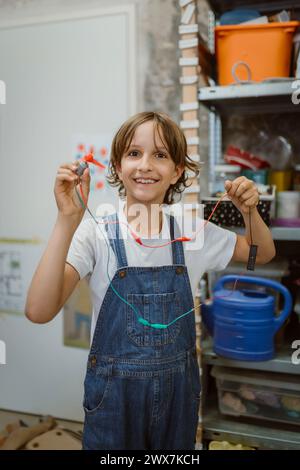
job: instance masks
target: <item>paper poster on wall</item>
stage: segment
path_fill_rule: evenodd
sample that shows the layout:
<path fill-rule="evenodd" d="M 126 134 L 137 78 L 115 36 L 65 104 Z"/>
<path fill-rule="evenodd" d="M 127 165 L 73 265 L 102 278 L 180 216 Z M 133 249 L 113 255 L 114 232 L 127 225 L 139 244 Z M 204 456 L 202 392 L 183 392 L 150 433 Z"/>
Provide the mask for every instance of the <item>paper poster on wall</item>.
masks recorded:
<path fill-rule="evenodd" d="M 42 245 L 40 240 L 0 238 L 0 313 L 24 314 L 27 291 L 34 272 L 37 266 L 42 253 Z"/>
<path fill-rule="evenodd" d="M 89 164 L 91 178 L 90 193 L 104 192 L 102 191 L 109 186 L 106 181 L 107 169 L 109 163 L 111 142 L 113 137 L 112 134 L 92 135 L 78 134 L 72 138 L 72 155 L 74 160 L 81 159 L 86 153 L 93 153 L 95 159 L 104 165 L 107 168 L 103 169 L 93 164 Z"/>
<path fill-rule="evenodd" d="M 82 279 L 79 283 L 74 291 L 64 306 L 64 345 L 83 348 L 89 348 L 90 344 L 90 338 L 91 318 L 92 306 L 89 287 L 86 280 Z"/>

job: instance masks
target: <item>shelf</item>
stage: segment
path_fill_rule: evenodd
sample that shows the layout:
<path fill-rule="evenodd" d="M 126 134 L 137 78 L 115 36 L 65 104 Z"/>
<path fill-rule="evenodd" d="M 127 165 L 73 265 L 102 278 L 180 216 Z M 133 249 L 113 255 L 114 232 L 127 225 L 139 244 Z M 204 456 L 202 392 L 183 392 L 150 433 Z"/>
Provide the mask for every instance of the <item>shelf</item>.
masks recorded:
<path fill-rule="evenodd" d="M 300 227 L 298 228 L 284 227 L 270 227 L 270 228 L 272 235 L 273 240 L 279 240 L 296 241 L 300 241 Z M 242 235 L 245 233 L 245 229 L 240 227 L 223 227 L 229 230 Z"/>
<path fill-rule="evenodd" d="M 289 427 L 274 422 L 265 424 L 265 421 L 260 421 L 261 424 L 255 424 L 249 421 L 245 422 L 237 417 L 237 419 L 224 417 L 216 410 L 216 406 L 206 411 L 203 418 L 203 435 L 204 439 L 221 441 L 225 440 L 234 443 L 240 443 L 246 445 L 265 449 L 282 450 L 300 450 L 300 428 Z"/>
<path fill-rule="evenodd" d="M 273 0 L 251 0 L 247 1 L 243 0 L 207 0 L 212 10 L 218 15 L 222 14 L 226 11 L 236 8 L 252 8 L 257 9 L 261 12 L 266 12 L 279 11 L 283 9 L 287 9 L 300 8 L 299 1 L 295 0 L 283 0 L 279 1 Z"/>
<path fill-rule="evenodd" d="M 299 93 L 292 85 L 295 79 L 279 82 L 266 82 L 254 84 L 203 87 L 199 89 L 198 97 L 200 102 L 211 110 L 216 111 L 223 115 L 235 113 L 252 114 L 273 113 L 300 112 L 300 104 L 294 104 L 292 101 L 292 94 L 296 92 L 296 98 L 299 98 Z"/>
<path fill-rule="evenodd" d="M 272 227 L 271 230 L 272 235 L 274 240 L 285 240 L 296 241 L 300 241 L 300 227 L 298 228 L 278 227 Z"/>
<path fill-rule="evenodd" d="M 283 349 L 276 353 L 276 357 L 274 359 L 267 361 L 240 361 L 228 359 L 217 355 L 213 352 L 212 347 L 212 339 L 207 340 L 203 341 L 203 360 L 205 364 L 223 366 L 233 367 L 245 369 L 250 369 L 259 370 L 282 373 L 300 375 L 300 365 L 296 365 L 291 362 L 291 356 L 294 351 L 293 349 Z"/>

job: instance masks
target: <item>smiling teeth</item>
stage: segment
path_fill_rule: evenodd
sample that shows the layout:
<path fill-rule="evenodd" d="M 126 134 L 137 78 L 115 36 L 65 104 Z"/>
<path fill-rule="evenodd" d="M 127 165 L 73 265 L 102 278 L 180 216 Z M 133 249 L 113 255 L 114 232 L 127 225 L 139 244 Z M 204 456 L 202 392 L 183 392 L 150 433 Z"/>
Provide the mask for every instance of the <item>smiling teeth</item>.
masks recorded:
<path fill-rule="evenodd" d="M 150 179 L 136 179 L 135 181 L 138 183 L 148 184 L 152 184 L 157 182 L 156 180 Z"/>

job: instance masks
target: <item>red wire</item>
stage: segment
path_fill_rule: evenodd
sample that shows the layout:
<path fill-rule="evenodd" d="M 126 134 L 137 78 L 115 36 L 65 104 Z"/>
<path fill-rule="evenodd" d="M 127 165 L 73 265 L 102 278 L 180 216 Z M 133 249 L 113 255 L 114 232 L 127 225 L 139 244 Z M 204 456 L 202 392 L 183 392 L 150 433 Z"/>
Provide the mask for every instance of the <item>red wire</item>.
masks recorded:
<path fill-rule="evenodd" d="M 195 233 L 192 237 L 187 237 L 183 236 L 167 242 L 163 244 L 159 245 L 155 245 L 155 246 L 144 244 L 138 236 L 134 234 L 134 237 L 137 242 L 141 245 L 145 247 L 152 248 L 159 248 L 164 247 L 172 243 L 179 241 L 184 242 L 188 241 L 192 241 L 202 229 L 204 229 L 207 224 L 213 215 L 218 206 L 224 197 L 228 195 L 227 194 L 226 192 L 218 201 L 213 210 L 208 218 Z"/>
<path fill-rule="evenodd" d="M 188 237 L 184 236 L 176 238 L 177 239 L 172 240 L 160 245 L 155 245 L 155 246 L 144 244 L 139 236 L 136 234 L 134 232 L 129 225 L 124 222 L 121 223 L 125 224 L 129 229 L 131 234 L 136 242 L 145 247 L 152 248 L 161 248 L 178 241 L 185 242 L 192 241 L 197 235 L 200 230 L 204 229 L 207 224 L 213 215 L 218 206 L 224 197 L 228 195 L 225 193 L 218 201 L 210 215 L 208 219 L 204 221 L 204 224 L 195 233 L 192 237 Z M 105 166 L 95 160 L 93 155 L 94 154 L 90 153 L 86 155 L 80 160 L 86 161 L 84 162 L 92 163 L 102 168 L 105 168 Z M 84 204 L 87 209 L 87 200 L 84 195 L 81 182 L 80 180 L 79 187 L 81 196 Z M 120 223 L 119 221 L 117 222 L 108 222 L 111 223 Z"/>
<path fill-rule="evenodd" d="M 219 199 L 210 215 L 207 220 L 205 220 L 203 225 L 198 229 L 192 237 L 183 236 L 167 242 L 163 244 L 153 246 L 151 245 L 144 244 L 139 236 L 136 234 L 134 232 L 129 225 L 124 222 L 121 223 L 125 224 L 129 229 L 131 234 L 135 241 L 142 246 L 150 248 L 161 248 L 178 241 L 185 242 L 192 241 L 196 237 L 200 230 L 204 229 L 207 224 L 213 215 L 218 206 L 224 197 L 228 195 L 225 192 L 224 195 Z M 105 168 L 105 166 L 94 159 L 93 153 L 89 153 L 84 156 L 81 160 L 86 161 L 84 162 L 92 163 L 102 168 Z M 84 195 L 81 182 L 80 180 L 79 187 L 81 196 L 84 204 L 87 209 L 87 200 Z M 111 223 L 120 223 L 119 221 L 117 222 L 108 222 Z"/>
<path fill-rule="evenodd" d="M 163 244 L 154 246 L 145 244 L 142 242 L 141 238 L 136 235 L 129 225 L 124 222 L 120 221 L 111 221 L 107 223 L 114 224 L 121 223 L 125 225 L 129 230 L 134 240 L 142 246 L 150 248 L 161 248 L 178 241 L 184 242 L 191 241 L 195 238 L 202 228 L 204 229 L 207 224 L 210 220 L 223 198 L 227 196 L 227 193 L 224 194 L 217 202 L 210 215 L 207 220 L 204 220 L 204 224 L 198 229 L 192 237 L 183 236 L 167 242 Z M 99 167 L 106 168 L 98 162 L 93 158 L 93 154 L 89 154 L 84 156 L 81 160 L 98 165 Z M 238 279 L 237 277 L 234 283 L 232 290 L 227 295 L 219 296 L 214 296 L 206 300 L 210 300 L 218 298 L 225 298 L 231 296 L 235 290 Z M 80 180 L 79 187 L 81 196 L 84 204 L 87 209 L 87 200 L 84 195 L 82 185 Z M 194 310 L 199 307 L 200 307 L 201 303 L 193 309 Z M 108 222 L 97 222 L 103 224 Z M 239 274 L 242 275 L 243 273 Z"/>
<path fill-rule="evenodd" d="M 184 242 L 191 241 L 196 237 L 200 230 L 204 229 L 207 224 L 210 220 L 218 206 L 224 197 L 228 195 L 225 193 L 217 202 L 213 210 L 207 220 L 204 220 L 204 224 L 198 229 L 192 237 L 188 237 L 184 236 L 169 241 L 163 244 L 153 246 L 151 245 L 144 244 L 139 236 L 136 234 L 134 232 L 129 225 L 124 222 L 120 221 L 113 221 L 107 222 L 111 224 L 122 223 L 129 229 L 132 236 L 136 242 L 142 246 L 149 248 L 161 248 L 178 241 Z M 80 181 L 79 187 L 81 196 L 83 200 L 85 206 L 87 209 L 87 201 L 83 193 L 82 185 Z M 100 223 L 108 223 L 106 222 L 97 222 Z"/>
<path fill-rule="evenodd" d="M 207 220 L 204 220 L 204 224 L 195 233 L 193 237 L 187 237 L 183 236 L 167 242 L 168 243 L 153 246 L 144 244 L 141 239 L 141 238 L 136 235 L 133 231 L 129 225 L 122 221 L 111 221 L 107 223 L 111 224 L 123 223 L 129 230 L 135 241 L 142 246 L 152 248 L 160 248 L 177 241 L 183 241 L 181 242 L 190 241 L 196 237 L 197 233 L 203 228 L 205 227 L 213 215 L 218 206 L 224 197 L 228 195 L 225 193 L 217 202 L 213 210 Z M 231 296 L 235 290 L 238 281 L 238 277 L 234 283 L 232 290 L 227 295 L 219 296 L 214 296 L 206 300 L 212 300 L 218 298 L 225 298 Z M 86 208 L 87 208 L 87 201 L 84 196 L 81 181 L 79 187 L 82 199 Z M 200 307 L 201 303 L 193 309 L 194 310 L 199 307 Z M 101 222 L 98 221 L 98 223 L 106 224 L 107 222 Z M 238 276 L 240 277 L 243 273 Z"/>

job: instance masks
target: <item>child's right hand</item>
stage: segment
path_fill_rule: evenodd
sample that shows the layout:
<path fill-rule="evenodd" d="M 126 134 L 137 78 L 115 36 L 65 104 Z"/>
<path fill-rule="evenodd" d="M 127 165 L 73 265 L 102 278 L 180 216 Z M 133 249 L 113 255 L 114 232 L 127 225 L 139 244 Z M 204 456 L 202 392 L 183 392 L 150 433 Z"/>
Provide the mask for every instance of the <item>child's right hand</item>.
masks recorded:
<path fill-rule="evenodd" d="M 67 163 L 59 167 L 56 177 L 54 191 L 57 206 L 60 213 L 65 216 L 75 216 L 82 217 L 84 213 L 84 209 L 81 204 L 75 190 L 75 186 L 80 195 L 79 182 L 81 181 L 85 202 L 86 204 L 88 199 L 90 186 L 90 179 L 89 168 L 86 169 L 80 179 L 75 172 L 79 164 L 77 160 L 72 163 Z"/>

